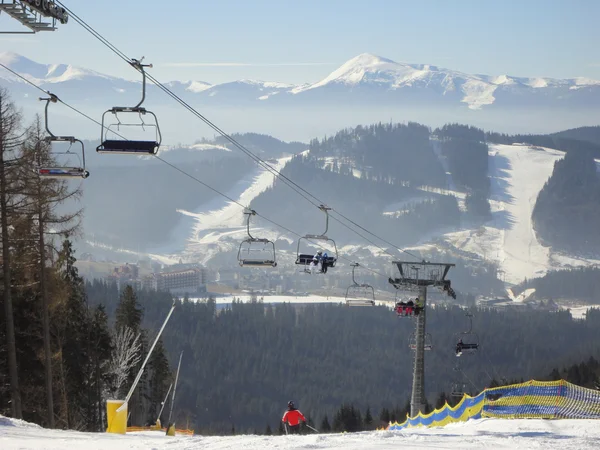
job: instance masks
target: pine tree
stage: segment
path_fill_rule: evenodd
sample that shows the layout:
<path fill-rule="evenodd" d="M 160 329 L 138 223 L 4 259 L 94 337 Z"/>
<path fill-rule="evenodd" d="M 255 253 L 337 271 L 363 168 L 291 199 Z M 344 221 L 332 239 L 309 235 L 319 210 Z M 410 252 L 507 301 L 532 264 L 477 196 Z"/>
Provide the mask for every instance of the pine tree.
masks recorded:
<path fill-rule="evenodd" d="M 327 415 L 325 415 L 322 420 L 320 427 L 320 432 L 323 433 L 327 433 L 331 432 L 331 426 L 328 419 Z"/>
<path fill-rule="evenodd" d="M 8 220 L 10 196 L 11 194 L 9 176 L 9 168 L 14 159 L 14 153 L 21 144 L 22 136 L 20 132 L 21 118 L 10 99 L 7 92 L 4 88 L 0 88 L 0 212 L 2 243 L 3 281 L 3 300 L 5 311 L 7 349 L 10 378 L 11 406 L 12 416 L 19 419 L 23 417 L 18 375 L 13 308 L 11 293 L 11 262 L 9 240 L 9 225 Z"/>
<path fill-rule="evenodd" d="M 385 407 L 381 410 L 379 418 L 381 422 L 388 423 L 389 423 L 391 419 L 390 415 L 390 411 L 386 408 Z"/>
<path fill-rule="evenodd" d="M 367 407 L 367 408 L 364 419 L 364 426 L 365 430 L 372 430 L 373 428 L 373 418 L 370 409 L 370 407 Z"/>
<path fill-rule="evenodd" d="M 22 187 L 30 202 L 30 211 L 37 223 L 37 233 L 36 237 L 39 256 L 38 262 L 40 274 L 39 279 L 39 289 L 41 300 L 41 313 L 43 329 L 48 424 L 49 428 L 54 428 L 54 408 L 53 389 L 52 348 L 50 332 L 50 314 L 49 281 L 48 259 L 52 259 L 52 254 L 48 255 L 48 245 L 52 249 L 51 240 L 46 238 L 46 234 L 53 236 L 61 234 L 67 236 L 76 232 L 80 226 L 81 209 L 58 214 L 58 207 L 64 204 L 68 200 L 76 199 L 81 193 L 80 189 L 71 189 L 64 180 L 51 179 L 43 178 L 33 174 L 30 167 L 41 167 L 54 165 L 51 143 L 47 140 L 44 125 L 38 115 L 32 124 L 26 131 L 26 137 L 22 147 L 23 157 L 27 164 L 22 167 L 21 174 Z"/>
<path fill-rule="evenodd" d="M 449 400 L 445 392 L 441 392 L 437 399 L 436 400 L 435 405 L 435 409 L 439 409 L 438 410 L 444 407 L 448 401 Z"/>
<path fill-rule="evenodd" d="M 104 394 L 106 387 L 112 382 L 108 368 L 108 364 L 113 350 L 113 346 L 108 324 L 108 319 L 103 306 L 99 305 L 93 312 L 91 319 L 89 336 L 90 360 L 90 367 L 91 371 L 88 375 L 89 384 L 88 391 L 90 395 L 87 405 L 87 412 L 89 419 L 88 431 L 105 431 L 105 421 Z"/>
<path fill-rule="evenodd" d="M 269 424 L 268 423 L 265 429 L 265 433 L 263 433 L 267 436 L 271 436 L 272 434 L 272 430 Z"/>
<path fill-rule="evenodd" d="M 127 285 L 121 295 L 121 299 L 116 311 L 116 319 L 115 328 L 118 330 L 126 327 L 133 331 L 136 335 L 140 333 L 141 329 L 141 324 L 143 312 L 138 302 L 136 293 L 130 285 Z"/>
<path fill-rule="evenodd" d="M 61 385 L 60 389 L 62 400 L 61 408 L 67 428 L 89 429 L 89 424 L 85 423 L 87 408 L 85 407 L 87 402 L 90 371 L 90 356 L 91 350 L 89 345 L 90 321 L 88 315 L 86 297 L 83 282 L 75 266 L 75 258 L 71 243 L 68 239 L 64 241 L 58 263 L 61 271 L 62 279 L 66 300 L 58 305 L 57 320 L 54 321 L 59 349 L 58 368 Z"/>

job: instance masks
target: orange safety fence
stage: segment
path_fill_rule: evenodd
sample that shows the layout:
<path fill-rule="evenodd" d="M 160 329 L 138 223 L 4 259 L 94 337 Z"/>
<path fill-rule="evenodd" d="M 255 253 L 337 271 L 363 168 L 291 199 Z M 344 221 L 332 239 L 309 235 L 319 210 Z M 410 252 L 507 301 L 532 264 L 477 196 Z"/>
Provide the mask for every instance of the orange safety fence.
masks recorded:
<path fill-rule="evenodd" d="M 160 431 L 164 433 L 166 433 L 166 428 L 158 428 L 154 426 L 145 427 L 141 427 L 131 426 L 127 428 L 127 432 L 131 432 L 154 431 Z M 179 435 L 193 436 L 194 435 L 194 431 L 193 430 L 185 429 L 176 429 L 176 434 Z"/>

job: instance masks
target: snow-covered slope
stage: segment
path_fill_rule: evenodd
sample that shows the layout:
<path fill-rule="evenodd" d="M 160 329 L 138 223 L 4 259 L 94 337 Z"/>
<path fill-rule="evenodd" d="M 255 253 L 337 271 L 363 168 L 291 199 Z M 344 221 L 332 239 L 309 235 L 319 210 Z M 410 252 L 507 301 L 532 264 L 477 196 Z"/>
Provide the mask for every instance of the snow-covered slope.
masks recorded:
<path fill-rule="evenodd" d="M 597 420 L 543 420 L 539 419 L 519 420 L 482 419 L 463 423 L 451 424 L 443 428 L 429 429 L 409 429 L 405 431 L 382 431 L 355 433 L 318 434 L 301 436 L 267 436 L 245 435 L 222 437 L 185 436 L 167 437 L 161 432 L 142 432 L 119 435 L 100 433 L 86 433 L 43 429 L 27 423 L 0 417 L 0 447 L 4 450 L 61 450 L 65 449 L 82 450 L 110 449 L 115 450 L 156 449 L 168 448 L 174 450 L 195 449 L 218 450 L 313 449 L 338 449 L 353 450 L 376 449 L 382 450 L 395 449 L 479 449 L 483 448 L 504 449 L 551 449 L 572 450 L 595 449 L 600 448 L 600 428 Z"/>
<path fill-rule="evenodd" d="M 489 155 L 492 219 L 484 226 L 473 228 L 466 227 L 462 230 L 444 234 L 433 243 L 413 248 L 441 247 L 462 255 L 475 254 L 484 259 L 496 262 L 501 270 L 499 277 L 510 283 L 519 283 L 525 278 L 543 276 L 548 270 L 595 264 L 600 264 L 600 260 L 581 259 L 554 252 L 548 247 L 543 247 L 538 240 L 532 225 L 531 217 L 538 194 L 552 173 L 555 161 L 564 157 L 564 153 L 553 149 L 518 145 L 490 145 Z"/>
<path fill-rule="evenodd" d="M 202 210 L 194 212 L 184 211 L 178 211 L 183 215 L 192 218 L 194 222 L 185 252 L 185 257 L 194 260 L 200 259 L 202 263 L 206 263 L 217 254 L 223 251 L 230 251 L 236 249 L 242 239 L 247 238 L 244 212 L 239 205 L 219 197 L 215 201 L 203 206 Z M 243 205 L 249 205 L 253 199 L 273 184 L 275 176 L 265 169 L 257 167 L 254 171 L 235 185 L 227 195 Z M 282 237 L 280 229 L 266 230 L 252 226 L 252 232 L 258 236 L 274 240 Z M 274 169 L 280 171 L 292 157 L 285 157 L 277 160 L 277 164 L 271 164 Z M 189 228 L 181 231 L 189 234 Z"/>

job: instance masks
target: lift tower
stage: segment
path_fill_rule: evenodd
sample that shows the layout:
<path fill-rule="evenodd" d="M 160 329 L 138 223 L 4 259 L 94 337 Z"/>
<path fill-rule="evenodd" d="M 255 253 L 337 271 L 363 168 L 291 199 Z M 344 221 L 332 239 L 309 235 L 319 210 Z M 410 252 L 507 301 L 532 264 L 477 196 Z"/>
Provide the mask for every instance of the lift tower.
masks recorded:
<path fill-rule="evenodd" d="M 424 369 L 426 326 L 426 314 L 427 288 L 430 286 L 439 288 L 449 296 L 456 298 L 456 294 L 451 287 L 451 281 L 446 279 L 449 270 L 456 264 L 444 263 L 393 261 L 400 273 L 400 278 L 389 278 L 389 282 L 397 289 L 418 292 L 418 299 L 415 303 L 415 313 L 416 324 L 415 334 L 416 346 L 414 354 L 413 386 L 412 387 L 410 416 L 414 417 L 420 412 L 424 412 L 425 400 L 424 380 L 425 376 Z"/>
<path fill-rule="evenodd" d="M 69 21 L 69 15 L 66 9 L 59 5 L 54 0 L 0 0 L 0 11 L 5 13 L 29 29 L 29 31 L 10 31 L 0 30 L 0 34 L 31 34 L 43 31 L 56 31 L 58 23 L 65 24 Z"/>

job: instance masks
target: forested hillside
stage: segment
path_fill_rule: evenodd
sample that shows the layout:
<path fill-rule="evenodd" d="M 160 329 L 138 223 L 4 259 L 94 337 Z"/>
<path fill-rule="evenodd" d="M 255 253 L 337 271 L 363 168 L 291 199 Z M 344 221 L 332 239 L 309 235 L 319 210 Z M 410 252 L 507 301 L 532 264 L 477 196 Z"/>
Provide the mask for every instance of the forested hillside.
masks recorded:
<path fill-rule="evenodd" d="M 547 299 L 576 299 L 585 301 L 594 304 L 600 304 L 600 268 L 596 267 L 581 267 L 575 269 L 555 271 L 550 272 L 543 277 L 527 280 L 519 287 L 523 289 L 528 288 L 536 288 L 536 298 Z"/>
<path fill-rule="evenodd" d="M 503 144 L 524 143 L 535 146 L 551 148 L 564 151 L 579 151 L 590 152 L 596 158 L 600 158 L 600 144 L 594 140 L 584 139 L 588 137 L 585 133 L 580 133 L 573 130 L 571 133 L 563 132 L 547 135 L 519 134 L 513 135 L 491 132 L 486 132 L 486 140 L 490 143 Z M 590 138 L 593 139 L 593 133 Z"/>
<path fill-rule="evenodd" d="M 565 158 L 556 162 L 552 175 L 539 194 L 532 216 L 533 223 L 539 239 L 554 248 L 583 254 L 592 255 L 600 250 L 600 204 L 598 200 L 600 196 L 600 176 L 597 171 L 596 165 L 591 153 L 580 151 L 571 151 L 566 153 Z"/>
<path fill-rule="evenodd" d="M 315 139 L 310 142 L 310 154 L 316 158 L 333 157 L 339 158 L 340 172 L 345 174 L 344 161 L 348 162 L 349 166 L 359 170 L 363 178 L 374 180 L 384 180 L 392 184 L 399 184 L 417 186 L 424 185 L 445 187 L 445 176 L 441 165 L 434 152 L 429 140 L 430 136 L 430 131 L 426 126 L 415 123 L 401 124 L 381 124 L 364 126 L 339 131 L 333 136 L 321 140 Z"/>
<path fill-rule="evenodd" d="M 600 126 L 587 126 L 583 127 L 575 128 L 555 133 L 552 135 L 556 136 L 569 139 L 574 139 L 582 141 L 590 142 L 600 146 Z"/>
<path fill-rule="evenodd" d="M 283 170 L 283 174 L 315 195 L 326 204 L 335 205 L 336 210 L 351 217 L 360 223 L 367 224 L 372 231 L 385 236 L 394 236 L 394 242 L 401 246 L 414 242 L 424 235 L 441 228 L 454 228 L 460 225 L 460 215 L 457 202 L 455 197 L 424 191 L 423 186 L 446 186 L 445 174 L 430 142 L 428 128 L 417 124 L 399 125 L 379 125 L 342 130 L 332 137 L 311 141 L 309 154 L 294 157 Z M 283 224 L 294 229 L 305 229 L 312 233 L 320 233 L 324 228 L 324 215 L 304 201 L 280 180 L 276 180 L 274 186 L 253 200 L 252 207 L 268 215 Z M 341 240 L 356 240 L 356 236 L 332 220 L 330 224 L 330 234 Z M 298 209 L 298 202 L 306 208 Z"/>
<path fill-rule="evenodd" d="M 466 191 L 467 195 L 465 203 L 467 209 L 472 215 L 480 218 L 489 219 L 491 215 L 489 202 L 490 188 L 488 160 L 489 148 L 485 141 L 485 133 L 478 128 L 457 124 L 448 124 L 434 131 L 434 135 L 440 140 L 441 150 L 446 159 L 453 181 L 461 191 Z"/>
<path fill-rule="evenodd" d="M 230 432 L 233 425 L 237 431 L 262 429 L 269 423 L 274 430 L 288 400 L 294 399 L 300 408 L 317 423 L 326 414 L 330 417 L 343 403 L 352 404 L 364 411 L 368 405 L 375 415 L 383 408 L 404 407 L 411 389 L 412 361 L 408 343 L 413 324 L 411 319 L 400 319 L 387 307 L 353 309 L 340 305 L 308 305 L 300 307 L 284 304 L 273 306 L 260 303 L 246 304 L 234 303 L 231 308 L 217 312 L 215 302 L 193 303 L 184 301 L 178 305 L 164 334 L 164 341 L 172 366 L 180 351 L 184 352 L 177 407 L 179 420 L 185 423 L 188 418 L 199 432 Z M 551 313 L 532 310 L 501 312 L 490 310 L 474 310 L 473 331 L 478 334 L 482 350 L 477 355 L 460 360 L 465 374 L 475 385 L 460 377 L 476 393 L 495 379 L 543 377 L 556 367 L 586 359 L 599 353 L 600 312 L 592 311 L 584 321 L 573 320 L 568 312 Z M 435 349 L 426 355 L 428 400 L 433 404 L 441 391 L 449 391 L 456 375 L 452 369 L 456 361 L 453 348 L 458 335 L 470 326 L 463 310 L 457 307 L 439 307 L 429 309 L 427 321 Z M 144 310 L 144 324 L 151 330 L 157 330 L 172 302 L 168 294 L 139 292 L 139 301 Z M 117 303 L 116 287 L 97 282 L 86 285 L 91 303 L 105 302 L 110 316 Z M 567 345 L 578 341 L 578 346 Z"/>

